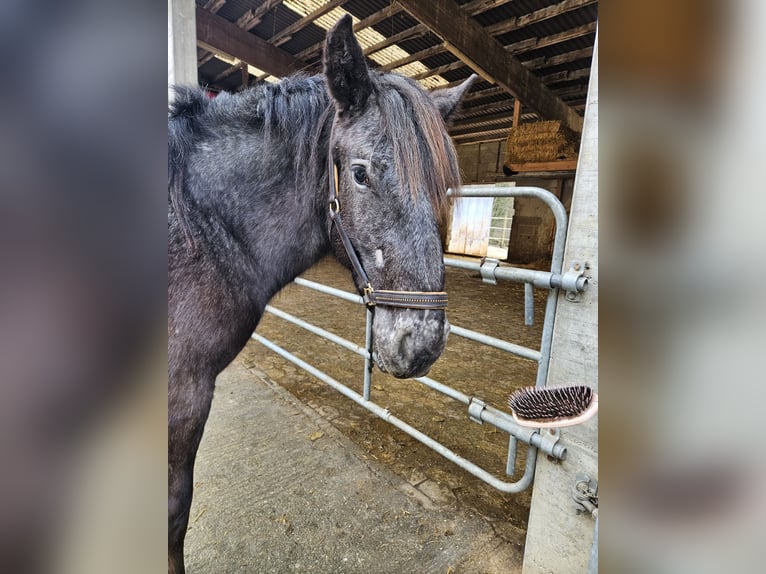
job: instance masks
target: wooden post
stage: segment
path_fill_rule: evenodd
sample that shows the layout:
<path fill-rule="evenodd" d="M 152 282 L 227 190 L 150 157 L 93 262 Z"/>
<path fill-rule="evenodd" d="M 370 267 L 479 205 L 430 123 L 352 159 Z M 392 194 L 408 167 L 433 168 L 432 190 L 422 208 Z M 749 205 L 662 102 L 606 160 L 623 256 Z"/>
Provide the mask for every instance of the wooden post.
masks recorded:
<path fill-rule="evenodd" d="M 519 99 L 515 97 L 514 104 L 513 114 L 512 121 L 512 127 L 517 127 L 519 123 L 521 110 L 521 103 Z"/>
<path fill-rule="evenodd" d="M 247 88 L 249 84 L 249 76 L 248 67 L 247 63 L 243 62 L 241 64 L 241 91 Z"/>

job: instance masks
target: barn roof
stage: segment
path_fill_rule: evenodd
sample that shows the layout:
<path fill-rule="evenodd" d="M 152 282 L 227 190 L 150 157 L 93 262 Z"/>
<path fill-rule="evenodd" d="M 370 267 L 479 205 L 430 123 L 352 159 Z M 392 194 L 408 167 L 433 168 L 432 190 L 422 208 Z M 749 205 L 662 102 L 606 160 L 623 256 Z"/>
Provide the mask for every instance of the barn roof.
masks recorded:
<path fill-rule="evenodd" d="M 298 70 L 317 74 L 321 69 L 321 48 L 327 29 L 346 13 L 353 15 L 356 32 L 371 67 L 397 71 L 416 79 L 429 89 L 456 84 L 475 72 L 480 75 L 464 102 L 463 112 L 449 131 L 457 144 L 505 138 L 512 123 L 515 101 L 519 101 L 520 122 L 559 119 L 576 129 L 583 115 L 596 32 L 598 2 L 591 0 L 197 0 L 198 72 L 200 83 L 213 89 L 234 91 L 261 81 L 271 81 Z"/>

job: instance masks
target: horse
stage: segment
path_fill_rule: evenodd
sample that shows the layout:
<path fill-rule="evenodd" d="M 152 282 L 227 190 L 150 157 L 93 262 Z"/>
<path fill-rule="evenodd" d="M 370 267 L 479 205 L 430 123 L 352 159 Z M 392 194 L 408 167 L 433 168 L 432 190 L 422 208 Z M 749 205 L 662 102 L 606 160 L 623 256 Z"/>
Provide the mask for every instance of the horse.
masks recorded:
<path fill-rule="evenodd" d="M 169 109 L 168 178 L 168 572 L 184 573 L 183 548 L 192 498 L 194 461 L 211 405 L 216 377 L 244 347 L 273 295 L 324 256 L 332 253 L 351 270 L 355 285 L 374 310 L 373 337 L 378 368 L 402 379 L 425 374 L 443 351 L 448 334 L 441 231 L 447 204 L 446 189 L 460 187 L 456 153 L 445 128 L 475 76 L 456 86 L 428 92 L 403 75 L 370 71 L 352 29 L 351 16 L 345 16 L 326 34 L 322 75 L 293 75 L 273 84 L 262 84 L 235 94 L 222 93 L 212 99 L 200 88 L 178 88 Z"/>

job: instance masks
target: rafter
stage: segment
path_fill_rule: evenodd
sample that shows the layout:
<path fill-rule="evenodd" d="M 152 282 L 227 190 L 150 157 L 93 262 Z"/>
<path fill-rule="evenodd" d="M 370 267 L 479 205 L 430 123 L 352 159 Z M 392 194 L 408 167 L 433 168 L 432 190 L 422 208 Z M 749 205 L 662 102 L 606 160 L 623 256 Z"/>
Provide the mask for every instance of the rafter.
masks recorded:
<path fill-rule="evenodd" d="M 392 3 L 382 9 L 359 21 L 354 25 L 353 29 L 355 33 L 372 26 L 404 10 L 398 3 Z M 296 54 L 296 58 L 307 60 L 321 52 L 325 42 L 319 42 L 311 46 Z"/>
<path fill-rule="evenodd" d="M 589 5 L 595 4 L 598 0 L 565 0 L 556 4 L 537 10 L 536 11 L 491 25 L 485 28 L 488 33 L 494 36 L 504 34 L 532 24 L 535 24 L 549 19 L 554 18 L 566 13 Z"/>
<path fill-rule="evenodd" d="M 295 33 L 312 23 L 315 19 L 319 18 L 346 2 L 348 0 L 331 0 L 292 24 L 288 26 L 273 36 L 268 40 L 273 46 L 278 46 L 289 41 Z"/>
<path fill-rule="evenodd" d="M 545 86 L 543 82 L 521 64 L 519 60 L 508 53 L 500 43 L 492 37 L 474 20 L 459 8 L 454 0 L 397 0 L 401 5 L 420 22 L 447 43 L 450 51 L 472 67 L 478 73 L 484 77 L 492 80 L 537 112 L 543 117 L 562 121 L 566 126 L 577 131 L 582 130 L 582 118 L 572 109 Z"/>
<path fill-rule="evenodd" d="M 259 37 L 244 30 L 233 23 L 219 16 L 197 7 L 196 14 L 197 37 L 198 45 L 212 52 L 218 52 L 237 59 L 277 77 L 288 75 L 304 67 L 305 63 L 295 58 L 286 52 L 271 45 Z"/>
<path fill-rule="evenodd" d="M 239 17 L 235 23 L 239 27 L 247 31 L 248 31 L 258 25 L 266 14 L 277 6 L 282 3 L 283 0 L 265 0 L 265 2 L 256 8 L 251 9 L 246 11 L 243 15 Z"/>

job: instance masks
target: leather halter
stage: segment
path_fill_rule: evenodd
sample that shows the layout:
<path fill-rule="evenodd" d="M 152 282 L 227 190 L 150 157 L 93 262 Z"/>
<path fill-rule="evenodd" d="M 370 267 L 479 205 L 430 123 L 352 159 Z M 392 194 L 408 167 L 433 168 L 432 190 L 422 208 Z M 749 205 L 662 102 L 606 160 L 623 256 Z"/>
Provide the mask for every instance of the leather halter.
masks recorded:
<path fill-rule="evenodd" d="M 353 268 L 364 285 L 363 300 L 368 307 L 382 305 L 394 307 L 433 310 L 440 310 L 447 308 L 448 298 L 447 293 L 442 291 L 436 292 L 402 291 L 382 290 L 374 289 L 362 265 L 342 224 L 340 213 L 340 208 L 338 178 L 338 169 L 333 156 L 331 143 L 328 159 L 328 172 L 330 192 L 329 210 L 330 214 L 331 226 L 335 226 Z"/>

